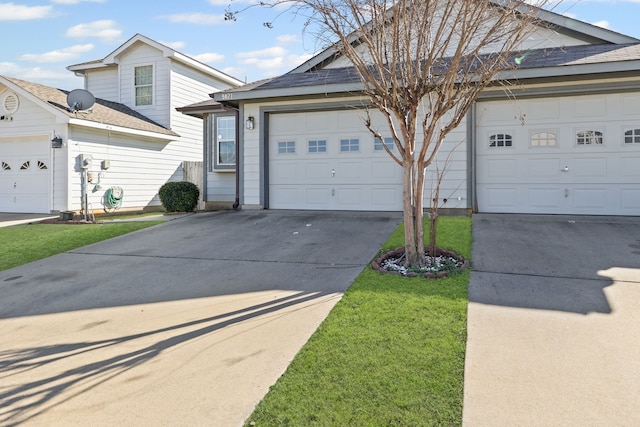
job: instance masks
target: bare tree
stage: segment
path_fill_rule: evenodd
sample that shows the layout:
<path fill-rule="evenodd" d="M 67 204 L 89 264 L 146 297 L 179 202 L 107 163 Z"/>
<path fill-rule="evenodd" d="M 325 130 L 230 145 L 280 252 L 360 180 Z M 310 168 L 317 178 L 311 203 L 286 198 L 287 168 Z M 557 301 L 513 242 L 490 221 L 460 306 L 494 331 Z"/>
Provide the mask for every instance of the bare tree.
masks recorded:
<path fill-rule="evenodd" d="M 308 18 L 307 25 L 334 43 L 330 46 L 336 56 L 346 58 L 362 82 L 362 93 L 376 110 L 382 112 L 398 151 L 397 155 L 385 146 L 387 152 L 403 169 L 403 203 L 406 259 L 409 266 L 420 267 L 425 263 L 424 251 L 423 202 L 426 171 L 436 157 L 446 135 L 459 126 L 480 93 L 489 85 L 497 81 L 500 73 L 515 66 L 520 61 L 519 46 L 535 29 L 540 9 L 549 0 L 539 0 L 535 7 L 530 0 L 276 0 L 271 3 L 267 0 L 260 5 L 287 4 Z M 383 140 L 380 130 L 373 127 L 370 117 L 364 122 L 374 136 Z M 435 247 L 435 231 L 431 236 L 431 246 Z M 229 18 L 234 19 L 233 12 L 229 12 Z"/>

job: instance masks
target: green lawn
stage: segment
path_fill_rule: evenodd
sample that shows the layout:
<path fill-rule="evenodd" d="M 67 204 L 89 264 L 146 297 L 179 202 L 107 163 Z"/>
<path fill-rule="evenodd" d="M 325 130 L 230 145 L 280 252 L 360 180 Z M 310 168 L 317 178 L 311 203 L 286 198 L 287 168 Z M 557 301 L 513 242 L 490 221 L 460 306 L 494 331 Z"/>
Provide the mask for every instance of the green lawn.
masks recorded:
<path fill-rule="evenodd" d="M 117 223 L 109 224 L 68 225 L 58 224 L 42 224 L 22 225 L 0 228 L 0 271 L 90 244 L 158 224 L 163 221 L 146 221 L 142 222 Z"/>
<path fill-rule="evenodd" d="M 356 280 L 317 331 L 294 359 L 287 371 L 272 388 L 247 421 L 247 425 L 270 426 L 461 426 L 469 272 L 442 279 L 407 278 L 381 274 L 367 267 Z M 440 217 L 439 246 L 454 250 L 469 259 L 471 250 L 471 219 L 466 217 Z M 402 246 L 402 226 L 384 244 L 384 249 Z"/>

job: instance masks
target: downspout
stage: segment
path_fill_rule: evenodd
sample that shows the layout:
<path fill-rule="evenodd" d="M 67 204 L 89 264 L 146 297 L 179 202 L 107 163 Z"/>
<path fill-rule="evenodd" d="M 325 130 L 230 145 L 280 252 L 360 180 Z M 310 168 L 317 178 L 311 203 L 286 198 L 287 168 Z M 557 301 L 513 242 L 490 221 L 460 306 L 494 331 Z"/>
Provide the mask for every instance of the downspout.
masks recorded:
<path fill-rule="evenodd" d="M 240 123 L 239 110 L 235 109 L 236 128 L 235 143 L 236 158 L 235 165 L 235 200 L 232 206 L 234 210 L 238 210 L 240 203 L 240 198 L 239 194 L 240 188 L 240 160 L 239 156 L 240 152 L 240 128 L 243 123 Z"/>
<path fill-rule="evenodd" d="M 467 207 L 469 209 L 474 213 L 478 211 L 477 201 L 476 180 L 477 179 L 476 174 L 477 163 L 476 154 L 477 130 L 476 118 L 477 112 L 477 104 L 474 102 L 468 113 L 467 122 L 467 149 L 468 157 L 467 161 L 468 167 L 467 180 L 468 184 L 467 193 L 468 200 Z"/>

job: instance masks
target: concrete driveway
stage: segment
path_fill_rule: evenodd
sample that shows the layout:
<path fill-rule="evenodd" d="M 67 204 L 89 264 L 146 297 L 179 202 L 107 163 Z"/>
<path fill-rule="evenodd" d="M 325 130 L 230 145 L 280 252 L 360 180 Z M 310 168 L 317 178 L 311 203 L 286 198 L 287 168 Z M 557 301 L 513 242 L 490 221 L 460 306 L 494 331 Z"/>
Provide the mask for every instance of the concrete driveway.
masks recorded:
<path fill-rule="evenodd" d="M 473 267 L 469 294 L 468 341 L 465 372 L 464 425 L 469 427 L 490 426 L 640 426 L 640 218 L 618 218 L 498 215 L 475 215 L 473 222 Z"/>
<path fill-rule="evenodd" d="M 0 329 L 3 335 L 0 350 L 0 425 L 172 425 L 240 426 L 273 383 L 401 220 L 400 214 L 243 211 L 245 212 L 198 214 L 5 271 L 0 272 Z"/>

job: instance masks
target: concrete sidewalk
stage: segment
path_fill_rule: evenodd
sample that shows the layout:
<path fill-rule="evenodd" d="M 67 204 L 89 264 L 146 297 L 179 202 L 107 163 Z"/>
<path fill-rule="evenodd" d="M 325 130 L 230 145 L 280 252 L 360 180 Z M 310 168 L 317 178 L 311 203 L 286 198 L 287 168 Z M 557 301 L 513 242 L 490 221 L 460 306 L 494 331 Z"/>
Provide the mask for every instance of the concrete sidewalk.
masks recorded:
<path fill-rule="evenodd" d="M 470 427 L 495 426 L 640 426 L 640 218 L 569 217 L 559 216 L 475 215 L 473 225 L 473 266 L 469 294 L 468 341 L 466 359 L 463 424 Z"/>

